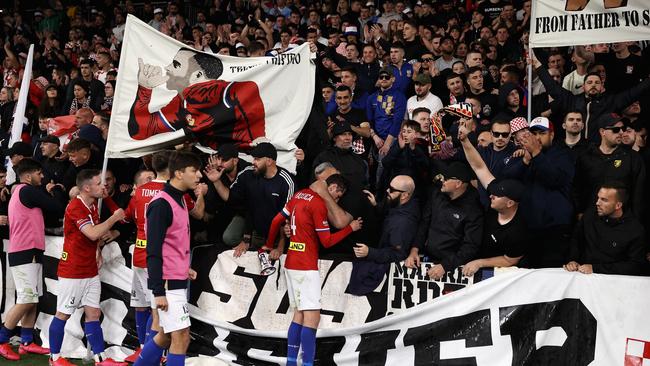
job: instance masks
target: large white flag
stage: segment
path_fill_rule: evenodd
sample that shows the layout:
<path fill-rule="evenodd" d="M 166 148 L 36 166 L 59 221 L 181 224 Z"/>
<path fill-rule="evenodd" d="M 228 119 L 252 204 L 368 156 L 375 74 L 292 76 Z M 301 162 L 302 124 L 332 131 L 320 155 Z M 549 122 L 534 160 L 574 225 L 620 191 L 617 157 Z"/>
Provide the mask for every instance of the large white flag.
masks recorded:
<path fill-rule="evenodd" d="M 141 156 L 190 138 L 197 141 L 203 146 L 214 149 L 220 144 L 234 142 L 243 152 L 260 141 L 270 141 L 278 150 L 278 164 L 292 171 L 296 168 L 292 152 L 296 147 L 294 143 L 306 121 L 311 109 L 315 84 L 315 68 L 308 45 L 304 45 L 288 52 L 274 57 L 242 58 L 218 55 L 200 52 L 158 32 L 133 16 L 128 16 L 106 149 L 106 156 L 112 158 Z"/>
<path fill-rule="evenodd" d="M 650 0 L 534 0 L 532 4 L 532 14 L 530 36 L 530 47 L 548 47 L 646 40 L 650 40 Z"/>
<path fill-rule="evenodd" d="M 22 140 L 21 136 L 23 131 L 23 127 L 29 123 L 25 115 L 28 98 L 30 82 L 32 77 L 32 66 L 33 62 L 34 44 L 30 45 L 28 55 L 25 66 L 22 81 L 20 85 L 20 89 L 19 96 L 13 118 L 9 143 L 8 147 L 12 147 L 14 143 Z M 16 181 L 15 173 L 12 168 L 11 160 L 7 159 L 7 184 L 10 184 Z"/>

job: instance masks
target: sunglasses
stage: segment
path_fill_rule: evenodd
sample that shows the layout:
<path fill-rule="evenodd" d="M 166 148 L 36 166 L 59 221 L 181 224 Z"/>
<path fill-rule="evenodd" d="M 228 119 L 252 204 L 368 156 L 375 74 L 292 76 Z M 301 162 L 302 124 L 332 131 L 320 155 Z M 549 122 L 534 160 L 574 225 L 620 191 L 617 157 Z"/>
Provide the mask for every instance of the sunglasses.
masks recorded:
<path fill-rule="evenodd" d="M 431 62 L 435 60 L 432 58 L 424 58 L 420 60 L 422 61 L 420 62 Z"/>
<path fill-rule="evenodd" d="M 404 190 L 400 190 L 395 188 L 391 186 L 389 186 L 388 189 L 389 193 L 400 192 L 398 193 L 402 193 L 406 192 Z"/>
<path fill-rule="evenodd" d="M 497 138 L 500 137 L 506 138 L 510 136 L 510 132 L 501 132 L 491 131 L 492 135 Z"/>
<path fill-rule="evenodd" d="M 615 134 L 616 134 L 624 130 L 624 127 L 606 127 L 605 130 L 608 130 Z"/>
<path fill-rule="evenodd" d="M 391 76 L 387 75 L 380 75 L 379 78 L 379 80 L 390 80 L 391 78 Z"/>

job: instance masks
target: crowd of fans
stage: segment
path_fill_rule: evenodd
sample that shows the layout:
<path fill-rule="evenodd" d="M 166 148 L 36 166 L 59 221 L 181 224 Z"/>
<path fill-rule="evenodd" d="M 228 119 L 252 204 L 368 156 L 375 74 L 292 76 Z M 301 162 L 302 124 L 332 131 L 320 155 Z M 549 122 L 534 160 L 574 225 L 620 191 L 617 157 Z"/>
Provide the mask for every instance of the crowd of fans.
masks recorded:
<path fill-rule="evenodd" d="M 113 4 L 110 0 L 99 6 L 64 5 L 60 0 L 30 11 L 4 9 L 2 13 L 2 88 L 0 92 L 0 120 L 3 151 L 15 166 L 21 158 L 32 157 L 43 165 L 44 183 L 56 183 L 72 198 L 78 171 L 100 167 L 110 119 L 126 16 L 133 14 L 161 32 L 204 52 L 243 57 L 276 55 L 308 41 L 317 52 L 317 73 L 322 99 L 297 141 L 298 174 L 293 176 L 281 167 L 248 166 L 231 146 L 223 146 L 218 155 L 204 161 L 210 171 L 199 194 L 205 194 L 205 215 L 191 223 L 195 242 L 212 242 L 235 248 L 237 255 L 264 242 L 271 220 L 294 191 L 337 170 L 349 181 L 350 189 L 340 202 L 328 205 L 333 226 L 342 228 L 354 217 L 364 217 L 364 228 L 328 252 L 354 255 L 356 242 L 371 248 L 390 248 L 390 260 L 407 259 L 414 266 L 416 253 L 424 254 L 447 270 L 480 258 L 490 244 L 486 221 L 494 208 L 494 191 L 478 183 L 468 164 L 467 149 L 457 137 L 461 125 L 492 176 L 499 180 L 517 180 L 524 185 L 523 193 L 510 198 L 521 205 L 524 245 L 511 259 L 523 257 L 521 265 L 536 267 L 595 261 L 589 245 L 618 247 L 601 249 L 615 262 L 626 262 L 627 266 L 597 270 L 604 272 L 642 273 L 646 268 L 644 232 L 635 232 L 629 245 L 598 243 L 578 233 L 586 224 L 578 219 L 596 210 L 599 188 L 614 185 L 627 220 L 638 220 L 647 228 L 645 163 L 650 155 L 646 149 L 649 53 L 644 43 L 629 42 L 536 50 L 529 59 L 533 66 L 532 95 L 528 95 L 526 70 L 530 1 L 388 1 L 288 2 L 250 2 L 167 3 Z M 110 159 L 106 190 L 121 207 L 127 207 L 132 191 L 152 169 L 150 156 L 142 159 Z M 396 192 L 418 202 L 410 214 L 420 218 L 418 224 L 403 228 L 414 235 L 395 242 L 383 240 L 381 226 Z M 28 124 L 23 127 L 23 142 L 6 149 L 20 87 L 29 87 Z M 76 138 L 62 148 L 59 139 L 47 134 L 52 118 L 75 114 Z M 446 106 L 465 102 L 471 106 L 471 117 L 442 116 L 441 124 L 432 123 Z M 27 51 L 32 42 L 35 46 L 33 78 L 28 86 L 20 85 Z M 395 190 L 390 181 L 397 176 L 410 177 L 409 189 Z M 127 226 L 120 231 L 125 241 L 134 235 Z M 56 233 L 57 218 L 48 221 L 49 230 Z M 443 134 L 444 140 L 434 147 L 430 140 Z M 11 191 L 3 189 L 2 199 L 6 206 Z M 280 199 L 267 196 L 273 191 L 282 191 Z M 601 221 L 612 215 L 598 211 Z M 528 107 L 535 119 L 526 121 Z M 192 150 L 191 141 L 180 148 Z"/>
<path fill-rule="evenodd" d="M 390 263 L 404 260 L 408 267 L 417 267 L 423 259 L 436 264 L 427 273 L 436 280 L 460 265 L 468 277 L 485 267 L 561 267 L 572 272 L 647 275 L 650 257 L 645 232 L 650 224 L 646 172 L 650 151 L 646 145 L 648 113 L 650 109 L 650 49 L 645 41 L 530 50 L 527 46 L 531 0 L 417 0 L 352 1 L 248 0 L 158 3 L 34 1 L 34 9 L 2 9 L 1 47 L 0 142 L 2 152 L 19 171 L 19 181 L 38 188 L 19 191 L 23 207 L 34 208 L 47 197 L 45 231 L 56 236 L 62 234 L 63 208 L 76 197 L 98 197 L 87 186 L 101 167 L 110 121 L 127 14 L 136 16 L 159 31 L 205 53 L 245 57 L 271 57 L 307 42 L 316 54 L 318 89 L 310 117 L 296 142 L 297 174 L 277 165 L 277 151 L 271 143 L 260 143 L 252 152 L 252 164 L 240 158 L 236 146 L 224 143 L 212 157 L 197 151 L 190 140 L 174 149 L 192 152 L 202 160 L 202 182 L 190 191 L 192 245 L 212 242 L 218 250 L 233 249 L 236 257 L 250 250 L 268 248 L 273 261 L 297 243 L 286 246 L 283 234 L 269 239 L 270 224 L 294 194 L 307 186 L 324 199 L 331 228 L 349 233 L 334 246 L 320 249 L 320 256 L 340 255 L 355 261 L 349 293 L 367 294 L 380 283 Z M 135 188 L 154 183 L 159 188 L 176 173 L 169 170 L 169 153 L 134 159 L 110 159 L 105 188 L 111 204 L 102 206 L 101 219 L 116 224 L 98 240 L 119 240 L 127 253 L 129 244 L 146 240 L 128 220 L 143 193 Z M 20 89 L 28 87 L 27 124 L 23 125 L 22 141 L 8 146 Z M 6 182 L 7 169 L 0 166 L 0 234 L 8 239 L 9 198 L 16 193 Z M 50 134 L 55 119 L 73 115 L 77 130 L 68 142 Z M 27 86 L 21 82 L 30 43 L 35 45 L 32 79 Z M 126 216 L 112 214 L 117 206 L 127 210 Z M 534 69 L 532 81 L 526 76 L 528 64 Z M 296 231 L 288 222 L 286 236 Z M 199 276 L 210 269 L 196 268 Z"/>
<path fill-rule="evenodd" d="M 405 260 L 408 266 L 417 266 L 422 258 L 438 264 L 428 271 L 434 279 L 462 264 L 466 275 L 491 266 L 556 267 L 587 273 L 645 274 L 648 270 L 646 233 L 649 223 L 646 168 L 650 155 L 646 146 L 650 53 L 645 41 L 530 50 L 527 46 L 531 1 L 385 0 L 323 2 L 294 0 L 119 3 L 81 4 L 58 0 L 36 5 L 34 9 L 3 9 L 0 33 L 2 85 L 0 92 L 0 146 L 15 167 L 25 157 L 41 163 L 44 189 L 64 192 L 56 196 L 62 205 L 77 194 L 77 174 L 83 170 L 101 168 L 116 84 L 126 16 L 133 14 L 159 31 L 203 52 L 242 57 L 271 57 L 309 41 L 317 57 L 318 100 L 296 144 L 297 175 L 275 164 L 277 153 L 272 145 L 258 148 L 252 165 L 239 158 L 234 145 L 222 145 L 215 156 L 200 155 L 204 165 L 203 183 L 191 193 L 200 212 L 192 216 L 192 243 L 216 243 L 219 249 L 235 248 L 235 256 L 264 245 L 272 219 L 297 190 L 309 186 L 326 200 L 331 227 L 341 229 L 360 217 L 364 226 L 333 247 L 321 250 L 322 255 L 340 254 L 356 260 L 350 291 L 363 294 L 377 284 L 386 263 Z M 140 159 L 110 159 L 106 182 L 107 193 L 119 207 L 127 208 L 135 188 L 152 180 L 157 172 L 149 155 Z M 23 129 L 22 141 L 7 147 L 20 88 L 29 88 L 28 122 Z M 73 114 L 78 130 L 64 148 L 58 138 L 48 134 L 52 119 Z M 0 168 L 0 231 L 7 238 L 7 207 L 12 191 L 5 183 L 6 169 Z M 338 172 L 346 179 L 347 191 L 339 200 L 328 194 L 327 178 Z M 32 81 L 27 85 L 21 84 L 29 44 L 35 44 Z M 135 241 L 135 227 L 122 223 L 115 226 L 123 243 Z M 46 231 L 61 234 L 61 216 L 47 215 Z M 197 152 L 190 141 L 175 148 Z M 270 254 L 275 260 L 284 249 L 280 244 Z M 532 64 L 533 80 L 527 78 L 527 65 Z M 106 208 L 101 217 L 111 217 Z"/>

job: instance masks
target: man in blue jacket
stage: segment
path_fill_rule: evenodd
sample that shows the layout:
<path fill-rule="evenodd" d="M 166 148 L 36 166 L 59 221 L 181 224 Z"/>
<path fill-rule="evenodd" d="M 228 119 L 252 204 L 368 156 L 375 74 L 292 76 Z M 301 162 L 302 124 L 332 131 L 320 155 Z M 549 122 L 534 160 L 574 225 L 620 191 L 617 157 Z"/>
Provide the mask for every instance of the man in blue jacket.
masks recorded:
<path fill-rule="evenodd" d="M 380 164 L 377 169 L 377 180 L 381 177 L 383 169 L 381 165 L 381 160 L 388 152 L 394 141 L 398 138 L 402 121 L 406 108 L 406 97 L 400 90 L 395 87 L 395 77 L 390 67 L 383 67 L 379 73 L 379 90 L 368 97 L 367 104 L 366 114 L 372 126 L 371 133 L 371 137 L 376 147 L 373 151 L 373 155 Z"/>
<path fill-rule="evenodd" d="M 518 141 L 525 152 L 524 156 L 507 165 L 502 173 L 504 177 L 522 180 L 528 188 L 520 204 L 530 231 L 530 266 L 534 268 L 559 267 L 567 262 L 573 214 L 573 207 L 571 197 L 571 184 L 575 170 L 571 153 L 568 148 L 553 144 L 554 130 L 553 124 L 546 117 L 538 117 L 531 121 L 529 132 L 516 134 Z"/>

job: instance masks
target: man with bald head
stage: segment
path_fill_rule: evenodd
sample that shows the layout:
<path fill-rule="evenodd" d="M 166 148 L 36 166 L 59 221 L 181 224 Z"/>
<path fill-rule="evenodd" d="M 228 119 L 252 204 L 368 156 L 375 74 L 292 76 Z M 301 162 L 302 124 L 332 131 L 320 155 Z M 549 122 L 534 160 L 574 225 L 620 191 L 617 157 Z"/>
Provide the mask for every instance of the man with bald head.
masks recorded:
<path fill-rule="evenodd" d="M 391 262 L 399 262 L 407 258 L 411 246 L 414 242 L 420 217 L 419 205 L 415 197 L 414 199 L 415 183 L 411 177 L 406 175 L 398 175 L 391 180 L 386 192 L 386 197 L 377 209 L 386 215 L 383 221 L 381 234 L 377 247 L 372 247 L 358 242 L 353 250 L 358 261 L 354 262 L 350 285 L 347 290 L 356 295 L 363 295 L 373 291 L 380 284 Z M 375 198 L 370 192 L 365 191 L 372 205 L 377 206 Z"/>
<path fill-rule="evenodd" d="M 80 108 L 75 114 L 75 125 L 78 129 L 85 125 L 91 124 L 94 116 L 94 112 L 89 108 Z"/>

